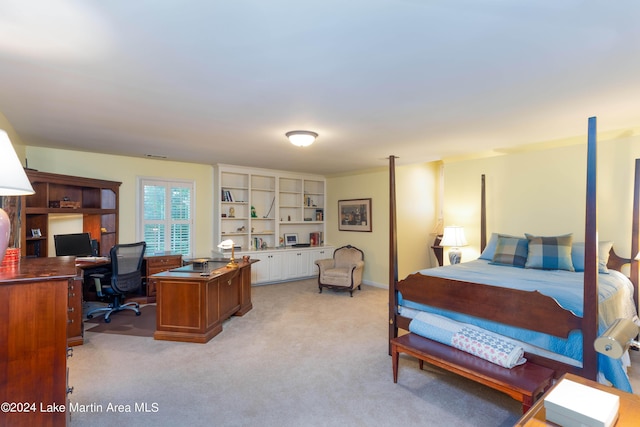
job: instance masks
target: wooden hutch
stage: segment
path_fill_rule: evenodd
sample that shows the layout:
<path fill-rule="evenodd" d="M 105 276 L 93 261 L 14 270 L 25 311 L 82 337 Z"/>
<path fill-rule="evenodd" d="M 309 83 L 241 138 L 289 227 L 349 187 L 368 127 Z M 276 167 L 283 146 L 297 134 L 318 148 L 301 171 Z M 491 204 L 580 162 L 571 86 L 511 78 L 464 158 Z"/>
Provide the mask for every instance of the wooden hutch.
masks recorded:
<path fill-rule="evenodd" d="M 23 200 L 21 212 L 21 239 L 22 257 L 48 257 L 49 239 L 53 238 L 49 233 L 48 227 L 50 215 L 63 214 L 81 214 L 83 218 L 83 232 L 90 233 L 91 238 L 98 241 L 100 256 L 109 256 L 109 251 L 118 241 L 119 189 L 121 182 L 103 180 L 41 172 L 27 169 L 25 171 L 35 191 L 34 195 L 22 196 Z M 39 230 L 39 234 L 34 235 L 33 230 Z"/>

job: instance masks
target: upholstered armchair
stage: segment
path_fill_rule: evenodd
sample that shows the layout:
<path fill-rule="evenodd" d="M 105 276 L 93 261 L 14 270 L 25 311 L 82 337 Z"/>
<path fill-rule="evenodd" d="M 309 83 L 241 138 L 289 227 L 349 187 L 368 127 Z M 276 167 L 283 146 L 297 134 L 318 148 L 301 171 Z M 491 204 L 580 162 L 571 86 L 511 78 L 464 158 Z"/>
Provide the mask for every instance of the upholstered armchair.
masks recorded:
<path fill-rule="evenodd" d="M 333 258 L 317 260 L 316 263 L 319 269 L 318 281 L 319 291 L 321 294 L 324 287 L 336 290 L 349 291 L 352 298 L 355 287 L 361 289 L 362 278 L 364 266 L 364 255 L 361 250 L 351 245 L 347 245 L 336 249 L 333 254 Z"/>

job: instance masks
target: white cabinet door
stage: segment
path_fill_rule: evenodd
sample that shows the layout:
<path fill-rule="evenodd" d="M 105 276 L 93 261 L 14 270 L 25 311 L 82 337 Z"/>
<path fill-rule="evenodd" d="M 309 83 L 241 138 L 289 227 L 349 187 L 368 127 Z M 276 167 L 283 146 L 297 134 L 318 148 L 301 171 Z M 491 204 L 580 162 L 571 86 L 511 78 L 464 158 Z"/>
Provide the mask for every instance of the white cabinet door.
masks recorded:
<path fill-rule="evenodd" d="M 292 279 L 310 276 L 310 263 L 309 265 L 310 254 L 308 250 L 296 250 L 292 251 L 286 251 L 285 260 L 286 279 Z"/>
<path fill-rule="evenodd" d="M 268 257 L 269 253 L 263 252 L 258 253 L 254 252 L 250 254 L 252 258 L 259 260 L 259 261 L 251 265 L 252 272 L 251 283 L 256 284 L 267 282 L 269 277 L 269 264 Z"/>
<path fill-rule="evenodd" d="M 284 279 L 283 256 L 283 252 L 271 252 L 268 259 L 269 263 L 269 281 L 276 281 Z"/>
<path fill-rule="evenodd" d="M 260 252 L 251 252 L 252 258 L 260 260 L 259 262 L 252 264 L 252 284 L 268 283 L 284 279 L 283 268 L 283 253 L 275 251 L 273 252 Z"/>

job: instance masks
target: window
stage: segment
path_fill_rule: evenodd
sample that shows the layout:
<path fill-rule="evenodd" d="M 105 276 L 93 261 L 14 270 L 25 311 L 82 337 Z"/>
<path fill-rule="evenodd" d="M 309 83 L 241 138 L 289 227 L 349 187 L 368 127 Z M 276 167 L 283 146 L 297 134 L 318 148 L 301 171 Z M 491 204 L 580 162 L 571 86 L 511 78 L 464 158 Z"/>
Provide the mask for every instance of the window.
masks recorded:
<path fill-rule="evenodd" d="M 141 179 L 139 203 L 142 221 L 141 228 L 142 238 L 147 244 L 147 251 L 151 253 L 169 251 L 189 256 L 193 253 L 193 235 L 194 225 L 193 221 L 194 203 L 193 191 L 194 187 L 193 182 L 181 182 L 158 179 Z"/>

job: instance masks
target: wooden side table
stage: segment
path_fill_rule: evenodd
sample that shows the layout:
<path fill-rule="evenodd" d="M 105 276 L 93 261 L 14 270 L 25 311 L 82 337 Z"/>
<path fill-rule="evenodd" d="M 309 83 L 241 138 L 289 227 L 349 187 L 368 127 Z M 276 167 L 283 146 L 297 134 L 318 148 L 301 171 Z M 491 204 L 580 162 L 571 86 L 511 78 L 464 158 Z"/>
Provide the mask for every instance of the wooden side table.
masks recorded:
<path fill-rule="evenodd" d="M 590 380 L 572 374 L 567 373 L 561 379 L 566 379 L 604 391 L 613 394 L 618 395 L 620 399 L 619 417 L 615 425 L 617 427 L 628 427 L 637 426 L 640 419 L 640 396 L 622 391 L 612 387 L 606 386 Z M 525 426 L 529 427 L 546 426 L 558 426 L 555 424 L 546 420 L 546 412 L 544 406 L 544 398 L 553 390 L 554 386 L 543 395 L 522 417 L 513 427 Z"/>

